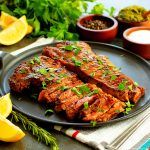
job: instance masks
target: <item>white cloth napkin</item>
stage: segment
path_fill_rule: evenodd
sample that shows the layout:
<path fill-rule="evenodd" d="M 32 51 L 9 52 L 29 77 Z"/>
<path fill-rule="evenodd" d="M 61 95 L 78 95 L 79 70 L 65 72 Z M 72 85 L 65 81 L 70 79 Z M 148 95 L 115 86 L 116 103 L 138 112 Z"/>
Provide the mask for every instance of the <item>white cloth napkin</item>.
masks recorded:
<path fill-rule="evenodd" d="M 69 136 L 74 138 L 79 141 L 87 144 L 92 147 L 96 149 L 102 150 L 105 149 L 103 145 L 103 142 L 105 142 L 109 144 L 125 131 L 128 128 L 142 117 L 145 113 L 150 112 L 150 108 L 147 109 L 147 110 L 133 118 L 119 122 L 108 125 L 103 126 L 98 128 L 81 129 L 77 130 L 76 128 L 67 128 L 60 126 L 54 126 L 54 129 L 58 131 L 62 132 Z M 135 133 L 131 135 L 129 139 L 118 149 L 121 150 L 129 150 L 134 148 L 135 149 L 134 145 L 138 145 L 137 143 L 141 141 L 146 135 L 150 135 L 150 118 L 148 118 L 136 131 Z M 31 48 L 42 45 L 52 43 L 54 39 L 52 38 L 39 38 L 37 41 L 23 48 L 11 53 L 11 54 L 16 56 L 17 55 L 22 52 L 26 51 Z"/>

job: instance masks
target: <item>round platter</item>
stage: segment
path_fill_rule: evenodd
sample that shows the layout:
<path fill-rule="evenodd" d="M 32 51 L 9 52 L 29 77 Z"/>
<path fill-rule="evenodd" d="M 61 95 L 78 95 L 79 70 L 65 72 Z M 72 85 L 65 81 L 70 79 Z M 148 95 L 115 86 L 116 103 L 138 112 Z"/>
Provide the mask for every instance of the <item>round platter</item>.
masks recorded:
<path fill-rule="evenodd" d="M 141 98 L 132 111 L 127 115 L 119 117 L 104 123 L 97 123 L 97 126 L 100 126 L 123 120 L 134 116 L 138 114 L 150 106 L 150 64 L 140 57 L 128 51 L 116 46 L 108 44 L 92 42 L 87 42 L 92 48 L 94 52 L 98 54 L 99 55 L 104 55 L 108 56 L 113 63 L 118 67 L 122 67 L 122 72 L 128 76 L 129 76 L 145 88 L 145 96 Z M 49 123 L 53 124 L 66 125 L 76 126 L 83 127 L 91 127 L 91 123 L 86 123 L 74 121 L 70 122 L 68 120 L 67 121 L 63 115 L 55 113 L 49 116 L 45 116 L 45 114 L 46 108 L 35 102 L 28 97 L 30 96 L 24 95 L 17 95 L 13 93 L 11 93 L 11 97 L 13 104 L 14 109 L 15 109 L 24 114 L 35 119 Z M 16 56 L 13 56 L 9 54 L 0 53 L 0 87 L 0 95 L 4 95 L 10 91 L 8 80 L 11 75 L 16 67 L 23 61 L 27 60 L 31 57 L 41 53 L 43 47 L 48 46 L 46 45 L 42 46 L 30 49 Z M 54 43 L 52 44 L 48 44 L 50 45 L 54 45 Z"/>

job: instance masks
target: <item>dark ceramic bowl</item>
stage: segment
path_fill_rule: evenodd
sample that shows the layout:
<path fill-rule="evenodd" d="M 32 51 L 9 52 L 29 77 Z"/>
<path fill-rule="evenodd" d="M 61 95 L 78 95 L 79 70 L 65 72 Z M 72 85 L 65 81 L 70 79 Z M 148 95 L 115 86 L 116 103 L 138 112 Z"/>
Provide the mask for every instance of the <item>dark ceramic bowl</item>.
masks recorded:
<path fill-rule="evenodd" d="M 124 31 L 123 36 L 123 47 L 126 49 L 130 50 L 146 59 L 150 59 L 150 44 L 140 43 L 131 41 L 128 37 L 130 33 L 131 33 L 138 30 L 150 30 L 150 27 L 132 27 L 134 28 L 130 28 Z"/>
<path fill-rule="evenodd" d="M 89 15 L 87 15 L 79 19 L 77 23 L 77 28 L 81 38 L 83 40 L 95 41 L 100 42 L 109 42 L 111 41 L 116 37 L 118 29 L 118 22 L 114 18 L 101 15 L 93 14 Z M 102 20 L 108 22 L 108 23 L 110 26 L 109 28 L 101 30 L 95 30 L 83 27 L 83 23 L 89 20 Z"/>
<path fill-rule="evenodd" d="M 127 29 L 133 27 L 142 27 L 140 26 L 150 27 L 150 21 L 135 22 L 131 22 L 131 23 L 124 21 L 123 21 L 119 19 L 117 18 L 119 17 L 115 17 L 118 22 L 118 27 L 119 25 L 118 32 L 119 30 L 118 34 L 120 38 L 121 37 L 123 36 L 123 32 Z"/>

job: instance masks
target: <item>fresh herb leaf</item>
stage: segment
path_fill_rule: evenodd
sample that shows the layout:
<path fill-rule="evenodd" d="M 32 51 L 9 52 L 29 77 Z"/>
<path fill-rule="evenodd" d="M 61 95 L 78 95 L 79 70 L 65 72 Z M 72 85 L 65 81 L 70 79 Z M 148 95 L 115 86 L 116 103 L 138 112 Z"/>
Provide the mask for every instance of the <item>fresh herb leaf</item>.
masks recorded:
<path fill-rule="evenodd" d="M 91 95 L 97 94 L 100 92 L 98 91 L 100 90 L 96 89 L 94 90 L 87 95 L 89 96 L 93 96 Z"/>
<path fill-rule="evenodd" d="M 18 71 L 22 74 L 28 73 L 27 72 L 27 70 L 23 69 L 21 69 Z"/>
<path fill-rule="evenodd" d="M 85 62 L 88 62 L 88 59 L 85 57 L 84 57 L 81 59 Z"/>
<path fill-rule="evenodd" d="M 133 85 L 129 85 L 128 88 L 128 89 L 132 91 L 133 87 Z"/>
<path fill-rule="evenodd" d="M 76 87 L 80 88 L 79 89 L 79 90 L 82 94 L 89 93 L 90 92 L 90 88 L 85 84 L 82 85 Z"/>
<path fill-rule="evenodd" d="M 70 88 L 66 86 L 62 86 L 59 88 L 63 91 L 65 91 Z"/>
<path fill-rule="evenodd" d="M 78 53 L 82 50 L 80 49 L 82 48 L 78 47 L 74 49 L 74 54 L 77 55 L 78 55 Z"/>
<path fill-rule="evenodd" d="M 51 109 L 49 109 L 45 111 L 45 116 L 50 115 L 55 112 Z"/>
<path fill-rule="evenodd" d="M 44 80 L 42 83 L 42 88 L 45 89 L 46 89 L 47 84 L 46 83 Z"/>
<path fill-rule="evenodd" d="M 61 78 L 67 77 L 67 74 L 65 73 L 63 74 L 59 74 L 58 77 Z"/>
<path fill-rule="evenodd" d="M 34 61 L 38 63 L 39 64 L 41 64 L 40 58 L 37 56 L 35 56 L 34 59 Z"/>
<path fill-rule="evenodd" d="M 128 82 L 124 80 L 124 82 L 123 80 L 120 84 L 119 82 L 118 89 L 122 91 L 126 89 L 126 83 Z"/>
<path fill-rule="evenodd" d="M 49 72 L 46 71 L 48 70 L 44 68 L 40 68 L 38 71 L 40 74 L 45 75 Z"/>
<path fill-rule="evenodd" d="M 34 60 L 32 58 L 29 62 L 29 63 L 34 65 Z"/>
<path fill-rule="evenodd" d="M 59 83 L 57 84 L 61 83 L 61 79 L 59 79 L 55 81 L 57 82 L 55 83 Z"/>
<path fill-rule="evenodd" d="M 98 70 L 101 70 L 103 67 L 101 64 L 98 68 Z"/>
<path fill-rule="evenodd" d="M 88 109 L 88 106 L 89 108 L 88 102 L 84 102 L 84 109 Z"/>
<path fill-rule="evenodd" d="M 79 96 L 82 94 L 76 87 L 74 87 L 70 90 L 72 91 Z"/>
<path fill-rule="evenodd" d="M 93 72 L 89 74 L 91 75 L 89 76 L 94 77 L 95 76 L 95 72 Z"/>
<path fill-rule="evenodd" d="M 111 78 L 111 80 L 114 80 L 118 77 L 116 75 L 112 75 Z"/>
<path fill-rule="evenodd" d="M 131 104 L 129 100 L 128 102 L 124 103 L 126 104 L 126 106 L 124 114 L 128 114 L 132 109 L 134 106 L 134 104 Z"/>
<path fill-rule="evenodd" d="M 67 45 L 63 47 L 64 50 L 71 51 L 75 48 L 77 48 L 73 45 Z"/>
<path fill-rule="evenodd" d="M 99 65 L 103 65 L 102 59 L 101 61 L 98 57 L 97 61 Z"/>
<path fill-rule="evenodd" d="M 134 82 L 134 85 L 136 86 L 140 85 L 136 82 Z"/>
<path fill-rule="evenodd" d="M 55 74 L 53 73 L 50 74 L 51 77 L 55 77 Z"/>
<path fill-rule="evenodd" d="M 76 65 L 74 66 L 80 67 L 82 64 L 82 62 L 78 60 L 74 57 L 71 58 L 72 62 Z"/>
<path fill-rule="evenodd" d="M 95 127 L 97 123 L 96 121 L 92 121 L 89 123 L 91 123 L 93 127 Z"/>

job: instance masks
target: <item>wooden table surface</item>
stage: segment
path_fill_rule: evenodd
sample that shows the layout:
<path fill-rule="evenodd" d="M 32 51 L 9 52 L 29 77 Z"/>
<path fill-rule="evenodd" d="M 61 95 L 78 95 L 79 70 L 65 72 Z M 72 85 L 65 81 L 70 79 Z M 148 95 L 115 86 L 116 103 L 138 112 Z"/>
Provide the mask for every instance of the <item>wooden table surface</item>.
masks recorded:
<path fill-rule="evenodd" d="M 38 143 L 38 141 L 31 135 L 27 132 L 25 132 L 26 134 L 25 139 L 24 137 L 21 141 L 14 143 L 4 143 L 0 142 L 0 150 L 47 150 L 51 149 L 49 147 L 42 143 Z M 61 150 L 91 150 L 91 148 L 71 138 L 66 136 L 59 132 L 49 129 L 49 127 L 48 125 L 44 127 L 57 139 L 60 149 Z M 122 1 L 118 0 L 102 0 L 98 2 L 100 2 L 104 3 L 107 7 L 113 6 L 117 8 L 117 10 L 118 10 L 123 7 L 134 4 L 141 5 L 149 9 L 150 9 L 150 0 L 142 0 L 144 1 L 138 0 L 126 0 Z M 32 39 L 26 38 L 14 45 L 6 47 L 7 46 L 0 46 L 0 50 L 2 51 L 11 52 L 28 45 L 35 41 L 37 39 Z M 116 39 L 110 44 L 116 44 L 114 45 L 122 46 L 122 40 L 120 39 Z M 40 127 L 40 124 L 39 125 Z M 21 128 L 21 125 L 20 126 Z"/>

